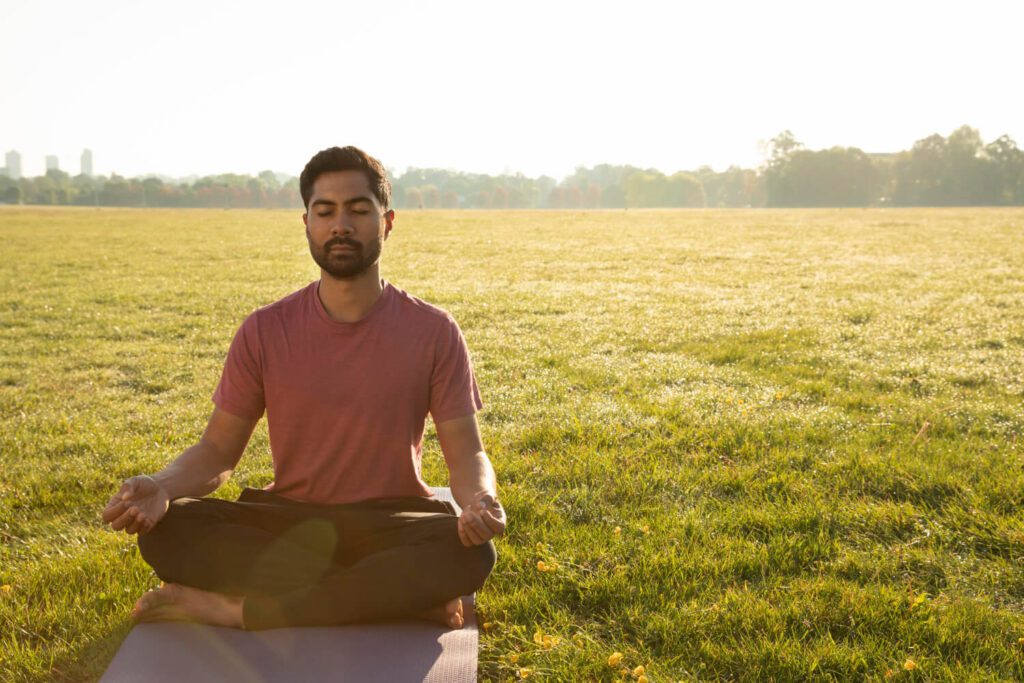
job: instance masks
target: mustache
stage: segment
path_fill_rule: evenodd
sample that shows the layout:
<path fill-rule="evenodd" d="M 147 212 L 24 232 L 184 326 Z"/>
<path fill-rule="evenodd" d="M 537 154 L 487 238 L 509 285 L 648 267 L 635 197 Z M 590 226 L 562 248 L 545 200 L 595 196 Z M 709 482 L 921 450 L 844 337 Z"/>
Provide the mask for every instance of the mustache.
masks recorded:
<path fill-rule="evenodd" d="M 348 246 L 357 250 L 361 250 L 362 245 L 354 239 L 347 237 L 336 237 L 327 241 L 324 245 L 324 251 L 328 250 L 336 245 L 343 246 Z"/>

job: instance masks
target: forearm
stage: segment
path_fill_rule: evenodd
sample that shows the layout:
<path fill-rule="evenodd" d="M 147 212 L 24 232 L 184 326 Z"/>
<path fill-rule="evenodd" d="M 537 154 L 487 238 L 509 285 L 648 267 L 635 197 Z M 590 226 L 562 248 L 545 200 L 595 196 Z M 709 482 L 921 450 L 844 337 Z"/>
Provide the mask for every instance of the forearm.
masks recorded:
<path fill-rule="evenodd" d="M 234 465 L 209 442 L 202 440 L 186 450 L 162 470 L 151 476 L 166 492 L 171 500 L 184 497 L 201 497 L 211 493 L 228 480 Z"/>
<path fill-rule="evenodd" d="M 450 468 L 450 484 L 453 496 L 461 508 L 465 509 L 478 501 L 485 494 L 497 499 L 497 486 L 495 473 L 487 454 L 481 450 L 473 454 L 461 457 L 458 465 Z"/>

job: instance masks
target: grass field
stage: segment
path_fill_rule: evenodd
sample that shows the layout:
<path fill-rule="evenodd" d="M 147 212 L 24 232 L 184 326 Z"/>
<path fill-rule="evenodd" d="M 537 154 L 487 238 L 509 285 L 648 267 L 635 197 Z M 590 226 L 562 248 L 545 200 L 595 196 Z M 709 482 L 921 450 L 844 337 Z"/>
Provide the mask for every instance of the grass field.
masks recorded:
<path fill-rule="evenodd" d="M 468 338 L 486 405 L 480 419 L 511 521 L 495 572 L 478 596 L 483 624 L 481 680 L 638 681 L 642 665 L 649 680 L 1024 680 L 1024 210 L 824 210 L 806 211 L 413 212 L 400 214 L 384 254 L 383 276 L 404 289 L 452 311 Z M 129 538 L 103 529 L 98 512 L 123 478 L 160 467 L 200 435 L 230 338 L 245 315 L 316 278 L 297 212 L 0 208 L 0 678 L 6 681 L 95 680 L 129 629 L 128 610 L 137 596 L 156 582 Z M 270 481 L 268 442 L 263 422 L 223 496 Z M 429 484 L 447 481 L 436 441 L 430 435 L 424 465 Z"/>

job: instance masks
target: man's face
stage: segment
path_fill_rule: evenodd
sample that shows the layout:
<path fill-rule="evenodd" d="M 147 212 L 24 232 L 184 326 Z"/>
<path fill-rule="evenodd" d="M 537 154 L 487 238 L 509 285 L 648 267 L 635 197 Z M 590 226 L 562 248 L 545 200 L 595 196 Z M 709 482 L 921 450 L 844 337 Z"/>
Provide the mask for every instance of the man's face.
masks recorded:
<path fill-rule="evenodd" d="M 376 268 L 382 244 L 392 229 L 393 211 L 384 211 L 371 189 L 366 175 L 362 171 L 350 170 L 320 174 L 314 182 L 307 213 L 303 214 L 311 255 L 324 272 L 338 280 L 353 280 Z"/>

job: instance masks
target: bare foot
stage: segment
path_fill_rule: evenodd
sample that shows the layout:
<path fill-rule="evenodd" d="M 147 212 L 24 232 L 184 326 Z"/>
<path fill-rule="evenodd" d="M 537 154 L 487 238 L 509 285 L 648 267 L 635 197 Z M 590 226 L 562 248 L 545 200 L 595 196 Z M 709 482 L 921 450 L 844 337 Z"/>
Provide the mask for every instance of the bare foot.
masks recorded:
<path fill-rule="evenodd" d="M 463 627 L 464 623 L 464 613 L 462 599 L 457 597 L 449 601 L 442 606 L 428 610 L 420 614 L 420 618 L 438 623 L 452 629 L 459 629 Z"/>
<path fill-rule="evenodd" d="M 243 598 L 203 590 L 187 586 L 171 583 L 146 593 L 138 600 L 131 613 L 133 620 L 137 622 L 146 622 L 174 620 L 237 628 L 243 628 L 242 611 Z"/>

